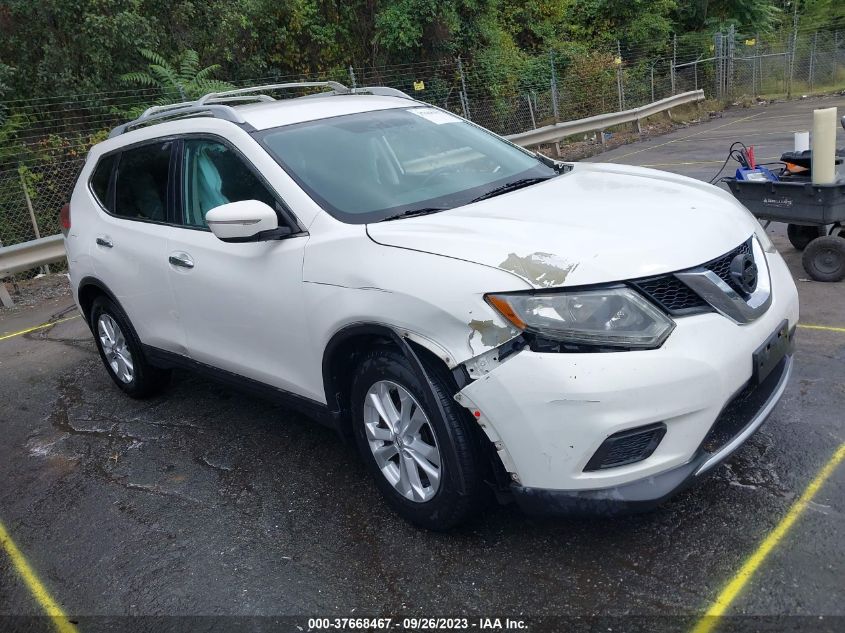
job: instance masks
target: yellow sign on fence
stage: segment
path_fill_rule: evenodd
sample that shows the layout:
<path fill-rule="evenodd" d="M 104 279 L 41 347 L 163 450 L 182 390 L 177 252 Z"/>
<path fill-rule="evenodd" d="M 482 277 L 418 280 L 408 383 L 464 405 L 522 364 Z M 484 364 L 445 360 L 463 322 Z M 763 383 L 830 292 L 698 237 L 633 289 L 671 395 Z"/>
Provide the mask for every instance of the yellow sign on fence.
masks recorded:
<path fill-rule="evenodd" d="M 423 81 L 414 81 L 413 86 L 415 91 L 420 91 L 425 89 L 425 85 Z"/>

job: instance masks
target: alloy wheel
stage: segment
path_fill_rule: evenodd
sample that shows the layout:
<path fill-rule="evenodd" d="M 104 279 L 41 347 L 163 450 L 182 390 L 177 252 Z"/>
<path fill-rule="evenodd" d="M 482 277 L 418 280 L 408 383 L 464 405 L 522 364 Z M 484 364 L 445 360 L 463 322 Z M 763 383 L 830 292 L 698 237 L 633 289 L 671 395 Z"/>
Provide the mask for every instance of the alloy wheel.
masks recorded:
<path fill-rule="evenodd" d="M 109 314 L 103 313 L 98 317 L 97 324 L 98 335 L 106 360 L 115 376 L 123 383 L 130 383 L 134 376 L 134 366 L 133 359 L 124 334 L 118 324 Z"/>
<path fill-rule="evenodd" d="M 378 381 L 368 389 L 363 409 L 366 438 L 379 469 L 388 482 L 406 499 L 420 503 L 428 501 L 437 493 L 442 477 L 442 460 L 432 426 L 425 412 L 411 393 L 399 384 L 389 381 Z"/>

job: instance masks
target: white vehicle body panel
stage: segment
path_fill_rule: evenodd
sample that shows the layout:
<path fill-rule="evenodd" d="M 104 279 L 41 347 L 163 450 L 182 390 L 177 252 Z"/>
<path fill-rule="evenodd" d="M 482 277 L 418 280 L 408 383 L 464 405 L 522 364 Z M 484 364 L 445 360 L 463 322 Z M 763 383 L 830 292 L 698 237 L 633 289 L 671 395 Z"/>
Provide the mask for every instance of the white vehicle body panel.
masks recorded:
<path fill-rule="evenodd" d="M 316 384 L 303 380 L 303 360 L 312 355 L 308 339 L 302 336 L 309 319 L 304 309 L 304 288 L 301 282 L 302 260 L 308 235 L 283 240 L 249 243 L 224 243 L 208 231 L 174 229 L 174 234 L 168 242 L 168 253 L 187 253 L 195 264 L 190 270 L 170 265 L 170 282 L 175 298 L 175 305 L 184 328 L 187 352 L 194 360 L 317 400 L 322 400 L 322 382 Z"/>
<path fill-rule="evenodd" d="M 138 335 L 147 343 L 173 352 L 184 352 L 184 335 L 175 310 L 167 266 L 167 240 L 174 228 L 163 224 L 130 222 L 109 215 L 99 204 L 87 185 L 95 160 L 89 159 L 81 174 L 71 200 L 71 208 L 79 210 L 73 217 L 73 227 L 65 241 L 68 254 L 70 278 L 74 292 L 83 278 L 91 276 L 97 278 L 112 291 L 124 307 L 137 321 Z"/>
<path fill-rule="evenodd" d="M 537 288 L 584 285 L 645 277 L 700 265 L 733 249 L 760 227 L 757 222 L 733 197 L 713 186 L 683 177 L 644 168 L 580 163 L 570 172 L 541 184 L 445 212 L 394 222 L 370 225 L 370 236 L 379 243 L 435 253 L 500 268 L 517 274 Z"/>
<path fill-rule="evenodd" d="M 315 225 L 307 247 L 303 276 L 307 286 L 309 324 L 315 352 L 320 358 L 325 345 L 336 332 L 349 325 L 357 323 L 378 323 L 388 325 L 403 335 L 407 333 L 451 367 L 497 346 L 516 336 L 520 333 L 485 302 L 483 296 L 493 286 L 525 291 L 531 287 L 513 274 L 448 257 L 435 257 L 426 253 L 382 246 L 367 238 L 366 225 L 347 225 L 324 215 Z"/>

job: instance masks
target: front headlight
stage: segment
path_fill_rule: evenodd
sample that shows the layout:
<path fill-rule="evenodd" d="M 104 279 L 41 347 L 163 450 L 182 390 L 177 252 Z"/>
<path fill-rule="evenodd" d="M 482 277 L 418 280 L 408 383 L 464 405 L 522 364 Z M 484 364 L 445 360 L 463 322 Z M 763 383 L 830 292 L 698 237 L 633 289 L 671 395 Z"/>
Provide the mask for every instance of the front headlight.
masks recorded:
<path fill-rule="evenodd" d="M 630 348 L 655 348 L 660 346 L 676 326 L 671 319 L 632 289 L 625 287 L 532 294 L 517 293 L 489 294 L 485 296 L 488 302 L 516 327 L 552 340 L 590 345 Z"/>

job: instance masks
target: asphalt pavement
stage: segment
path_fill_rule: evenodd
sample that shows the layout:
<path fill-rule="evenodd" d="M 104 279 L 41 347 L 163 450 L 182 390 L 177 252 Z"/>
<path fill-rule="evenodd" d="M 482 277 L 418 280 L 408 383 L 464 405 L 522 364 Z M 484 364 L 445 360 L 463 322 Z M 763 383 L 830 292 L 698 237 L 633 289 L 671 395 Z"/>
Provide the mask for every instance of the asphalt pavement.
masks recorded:
<path fill-rule="evenodd" d="M 797 253 L 773 224 L 770 230 L 798 282 L 802 326 L 798 331 L 795 374 L 782 401 L 765 425 L 734 457 L 701 483 L 649 514 L 609 519 L 541 519 L 526 517 L 513 507 L 493 507 L 468 525 L 444 535 L 425 532 L 405 524 L 386 508 L 353 450 L 331 432 L 293 412 L 179 371 L 165 395 L 141 403 L 122 396 L 101 367 L 90 333 L 66 295 L 0 314 L 0 521 L 44 588 L 82 631 L 101 629 L 111 616 L 250 616 L 250 621 L 225 620 L 227 628 L 307 630 L 307 616 L 444 616 L 536 618 L 614 616 L 613 622 L 545 620 L 549 631 L 582 625 L 598 630 L 656 630 L 655 618 L 668 616 L 666 631 L 690 627 L 780 524 L 845 439 L 845 285 L 807 282 Z M 754 569 L 730 609 L 732 627 L 748 621 L 750 629 L 845 630 L 845 465 L 833 469 L 789 530 Z M 810 129 L 813 108 L 837 104 L 845 114 L 845 96 L 733 110 L 716 119 L 640 143 L 623 146 L 593 159 L 652 166 L 709 180 L 735 139 L 756 145 L 759 158 L 775 158 L 792 147 L 792 131 Z M 45 605 L 4 551 L 0 549 L 0 628 L 49 631 L 51 622 L 13 617 L 43 615 Z M 17 335 L 52 319 L 59 323 Z M 163 621 L 147 620 L 154 631 Z"/>

